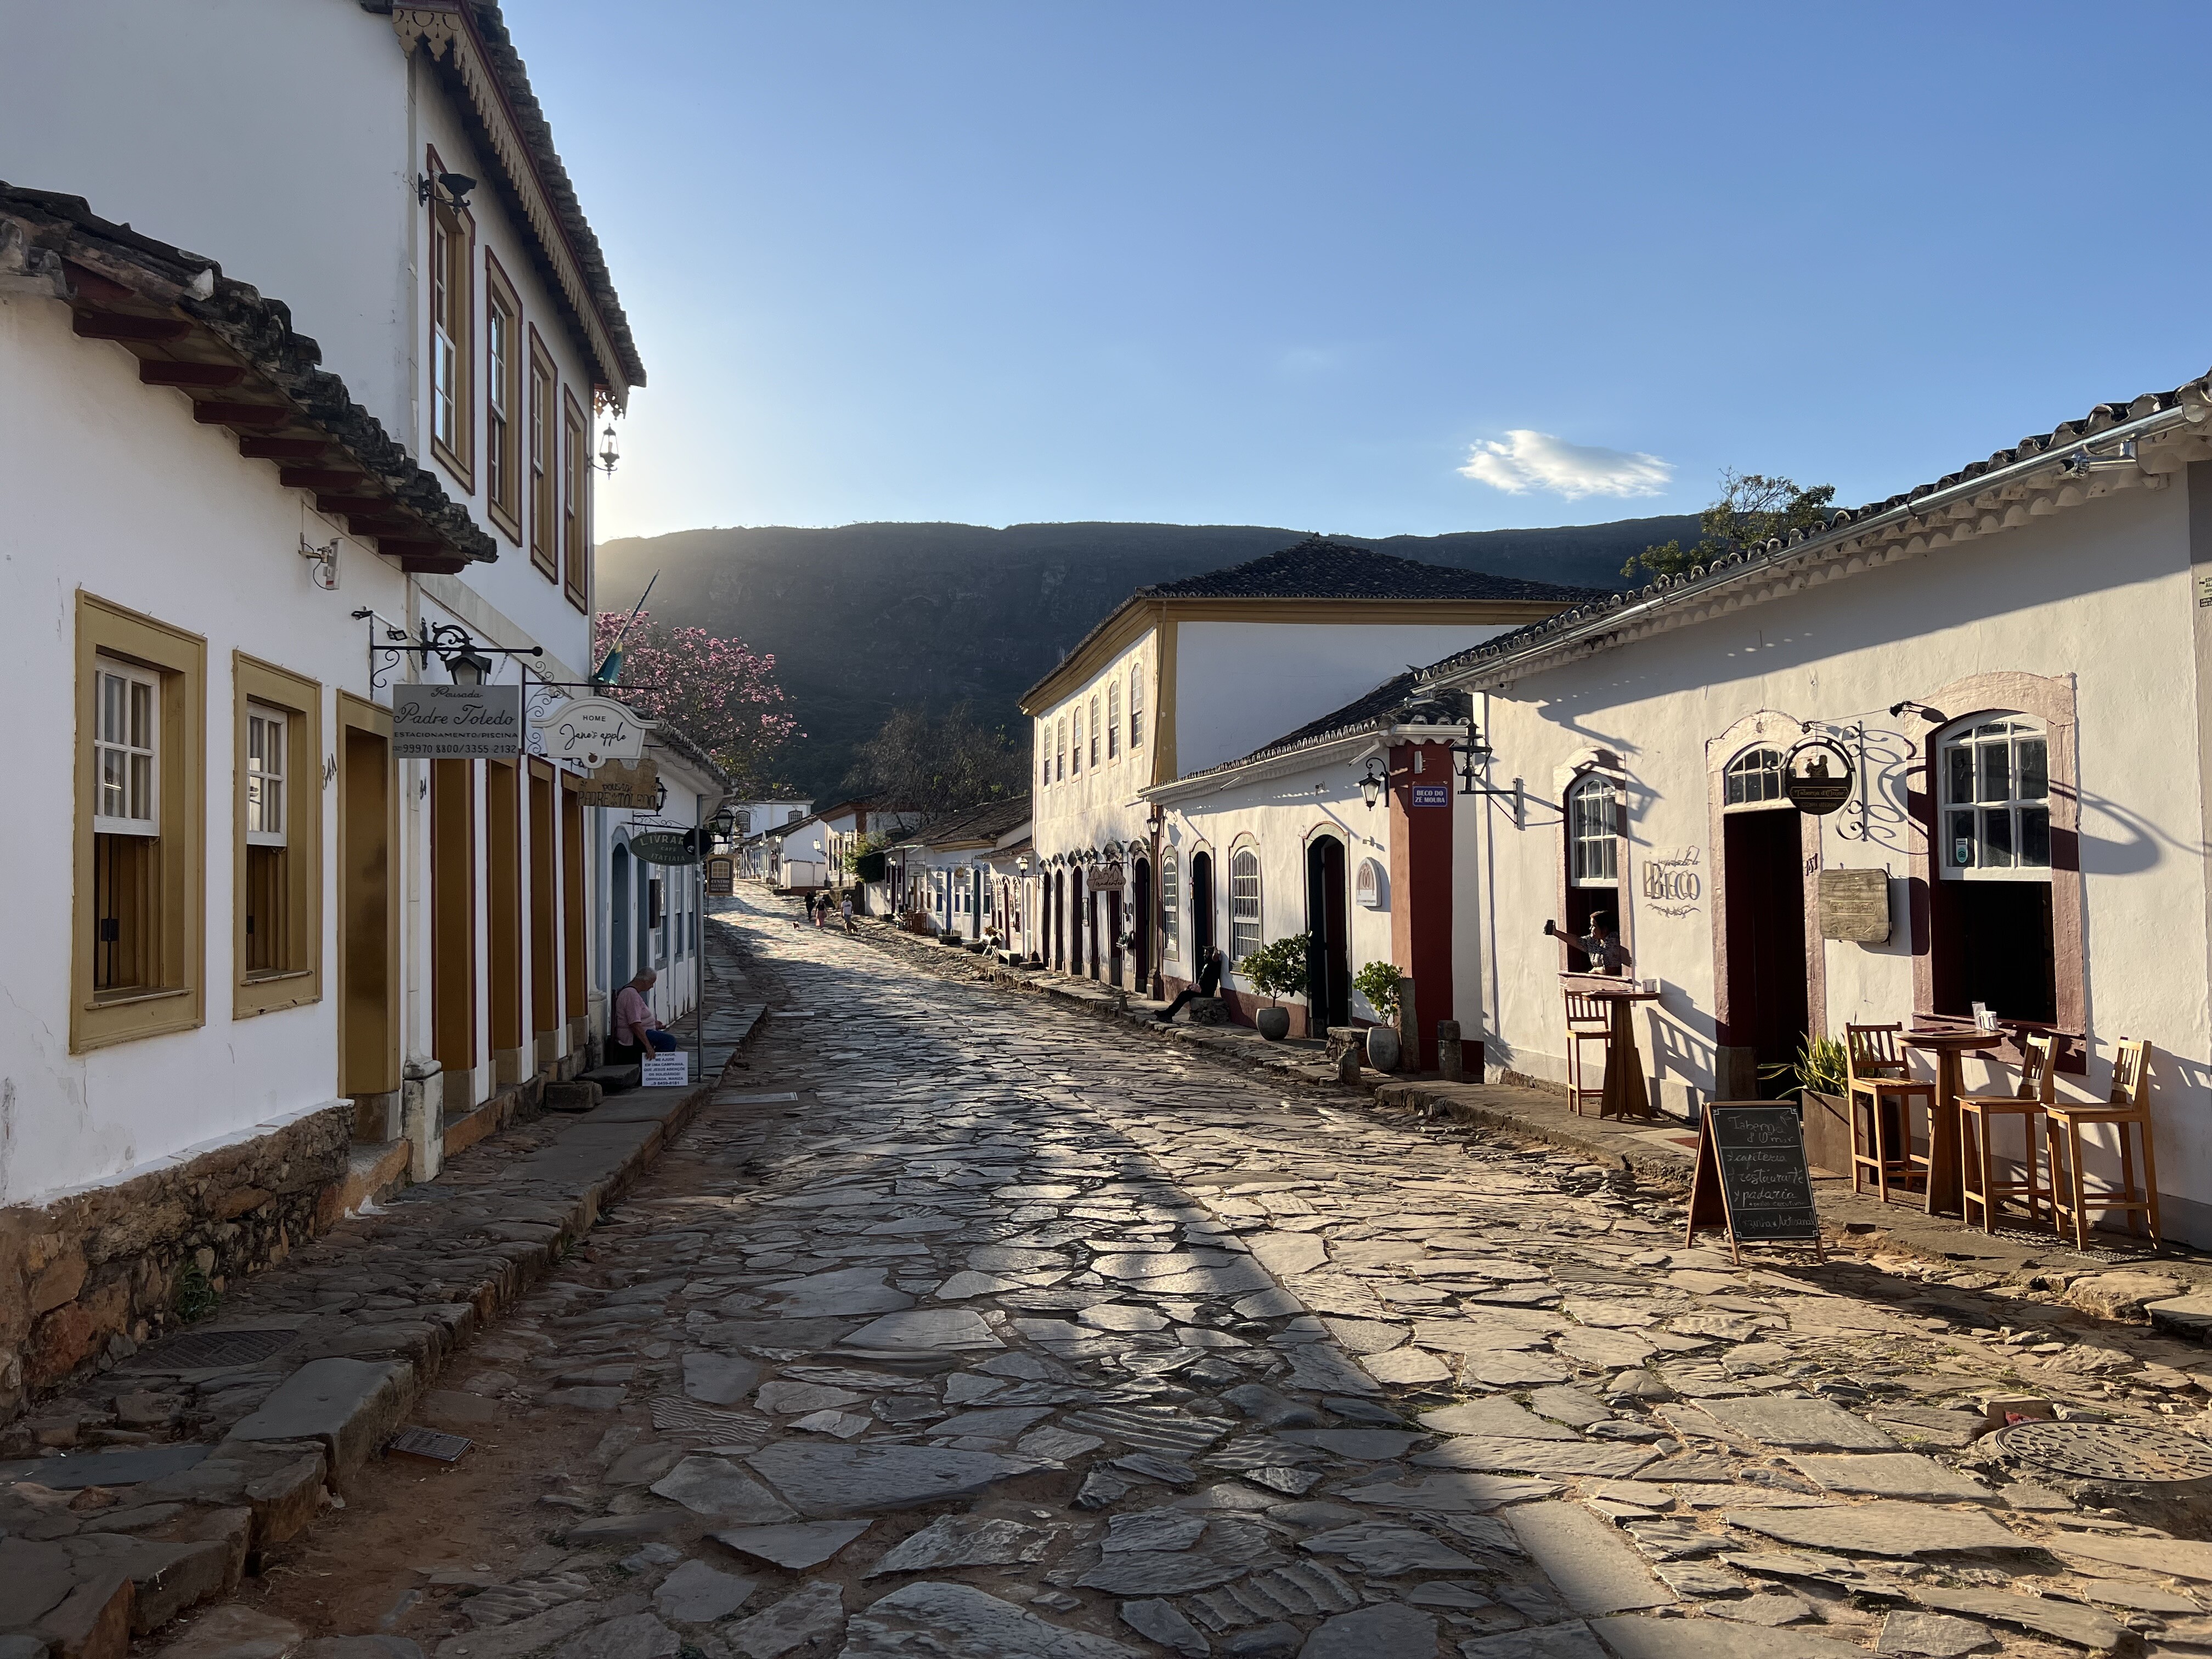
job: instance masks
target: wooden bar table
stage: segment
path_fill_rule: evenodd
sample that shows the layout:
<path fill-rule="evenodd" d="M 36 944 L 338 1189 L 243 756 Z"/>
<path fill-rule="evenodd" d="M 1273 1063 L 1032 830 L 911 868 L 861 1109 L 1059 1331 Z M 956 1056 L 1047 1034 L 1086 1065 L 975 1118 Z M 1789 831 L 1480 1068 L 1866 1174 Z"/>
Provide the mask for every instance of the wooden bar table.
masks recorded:
<path fill-rule="evenodd" d="M 1562 975 L 1563 986 L 1609 1006 L 1611 1021 L 1599 1115 L 1601 1118 L 1652 1118 L 1658 1115 L 1650 1100 L 1633 1027 L 1633 1004 L 1660 1000 L 1660 991 L 1642 989 L 1638 981 L 1606 975 Z"/>
<path fill-rule="evenodd" d="M 1957 1103 L 1960 1090 L 1960 1056 L 1965 1052 L 1997 1048 L 2006 1041 L 2006 1032 L 1978 1030 L 1970 1027 L 1913 1028 L 1901 1034 L 1905 1045 L 1929 1051 L 1934 1055 L 1936 1074 L 1936 1097 L 1929 1128 L 1929 1166 L 1924 1206 L 1927 1213 L 1963 1215 L 1960 1158 L 1960 1115 Z"/>

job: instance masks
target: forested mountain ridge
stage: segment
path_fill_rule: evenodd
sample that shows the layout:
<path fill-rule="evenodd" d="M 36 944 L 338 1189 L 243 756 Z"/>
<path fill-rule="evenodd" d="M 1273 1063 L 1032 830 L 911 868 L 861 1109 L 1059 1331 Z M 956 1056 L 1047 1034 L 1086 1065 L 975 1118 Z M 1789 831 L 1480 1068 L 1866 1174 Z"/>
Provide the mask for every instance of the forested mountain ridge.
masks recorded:
<path fill-rule="evenodd" d="M 1135 588 L 1239 563 L 1293 545 L 1309 532 L 1259 526 L 1097 523 L 1013 525 L 1002 529 L 954 524 L 874 524 L 817 529 L 776 527 L 711 529 L 606 542 L 598 550 L 599 605 L 627 610 L 658 571 L 649 608 L 659 622 L 702 626 L 772 653 L 806 738 L 791 745 L 781 769 L 787 783 L 824 798 L 843 783 L 855 747 L 901 704 L 941 708 L 965 701 L 985 722 L 1017 725 L 1015 699 Z M 1411 559 L 1531 580 L 1615 588 L 1623 562 L 1648 544 L 1697 534 L 1696 518 L 1682 515 L 1554 528 L 1340 539 Z"/>

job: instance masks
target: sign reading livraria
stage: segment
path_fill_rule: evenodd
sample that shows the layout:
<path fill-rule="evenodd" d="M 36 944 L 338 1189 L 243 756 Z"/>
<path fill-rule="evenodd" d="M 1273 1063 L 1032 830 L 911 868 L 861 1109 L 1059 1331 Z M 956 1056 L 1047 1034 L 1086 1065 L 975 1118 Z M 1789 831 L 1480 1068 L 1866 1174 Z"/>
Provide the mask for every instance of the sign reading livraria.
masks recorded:
<path fill-rule="evenodd" d="M 614 699 L 593 696 L 568 700 L 532 718 L 546 757 L 574 762 L 593 770 L 607 761 L 635 761 L 644 753 L 645 725 L 630 708 Z"/>
<path fill-rule="evenodd" d="M 393 687 L 393 754 L 396 758 L 471 759 L 514 756 L 522 750 L 521 689 L 519 685 L 467 685 L 409 683 Z"/>

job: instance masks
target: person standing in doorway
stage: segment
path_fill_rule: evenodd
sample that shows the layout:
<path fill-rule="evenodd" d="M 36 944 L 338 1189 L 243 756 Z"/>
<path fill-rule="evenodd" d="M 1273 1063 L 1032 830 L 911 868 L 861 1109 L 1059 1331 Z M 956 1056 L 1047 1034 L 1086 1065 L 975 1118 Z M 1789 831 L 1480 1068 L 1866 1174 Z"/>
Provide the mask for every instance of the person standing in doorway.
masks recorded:
<path fill-rule="evenodd" d="M 1196 983 L 1183 989 L 1164 1012 L 1157 1017 L 1161 1023 L 1170 1023 L 1187 1003 L 1197 997 L 1212 998 L 1217 996 L 1224 965 L 1221 953 L 1218 948 L 1209 945 L 1202 954 Z"/>

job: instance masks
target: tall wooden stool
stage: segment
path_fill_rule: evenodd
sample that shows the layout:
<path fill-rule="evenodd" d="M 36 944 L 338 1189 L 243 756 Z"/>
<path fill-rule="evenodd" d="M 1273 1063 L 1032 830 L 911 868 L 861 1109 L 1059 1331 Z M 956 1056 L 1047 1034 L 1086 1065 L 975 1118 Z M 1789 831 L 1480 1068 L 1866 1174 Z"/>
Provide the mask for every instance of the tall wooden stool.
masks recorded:
<path fill-rule="evenodd" d="M 1901 1024 L 1846 1025 L 1848 1102 L 1851 1113 L 1853 1192 L 1863 1192 L 1866 1173 L 1871 1170 L 1880 1200 L 1888 1203 L 1892 1182 L 1911 1194 L 1914 1182 L 1925 1194 L 1931 1160 L 1911 1151 L 1911 1106 L 1917 1102 L 1928 1120 L 1931 1152 L 1937 1090 L 1935 1082 L 1911 1079 L 1899 1044 Z M 1896 1127 L 1895 1145 L 1890 1133 L 1893 1111 Z"/>
<path fill-rule="evenodd" d="M 1595 1109 L 1602 1105 L 1604 1067 L 1612 1030 L 1612 1014 L 1605 1002 L 1569 988 L 1563 989 L 1567 1038 L 1571 1103 L 1577 1115 L 1583 1115 L 1585 1103 Z M 1596 1085 L 1585 1085 L 1584 1048 L 1590 1043 L 1597 1045 L 1598 1078 Z"/>
<path fill-rule="evenodd" d="M 2019 1094 L 2009 1097 L 1960 1096 L 1962 1216 L 1963 1224 L 1972 1226 L 1978 1206 L 1984 1231 L 1995 1235 L 1999 1209 L 2009 1199 L 2024 1199 L 2031 1222 L 2040 1224 L 2043 1202 L 2055 1202 L 2052 1183 L 2039 1181 L 2038 1117 L 2052 1109 L 2055 1036 L 2041 1034 L 2027 1037 Z M 2022 1179 L 1997 1182 L 1993 1170 L 1992 1142 L 1996 1119 L 2016 1118 L 2021 1121 L 2024 1145 Z"/>
<path fill-rule="evenodd" d="M 2147 1219 L 2153 1248 L 2162 1248 L 2153 1131 L 2148 1112 L 2148 1080 L 2149 1045 L 2142 1040 L 2122 1040 L 2118 1046 L 2109 1103 L 2101 1105 L 2057 1103 L 2046 1105 L 2046 1136 L 2051 1166 L 2051 1201 L 2061 1228 L 2070 1222 L 2078 1248 L 2087 1249 L 2087 1212 L 2118 1210 L 2127 1213 L 2130 1235 L 2139 1232 L 2138 1212 Z M 2084 1193 L 2081 1128 L 2084 1124 L 2116 1126 L 2122 1170 L 2122 1184 L 2115 1192 Z M 2142 1195 L 2138 1198 L 2129 1127 L 2134 1125 L 2140 1137 L 2143 1164 Z"/>

